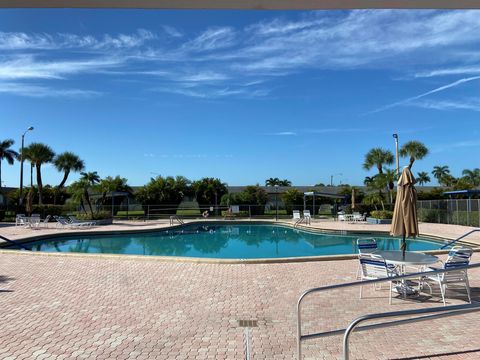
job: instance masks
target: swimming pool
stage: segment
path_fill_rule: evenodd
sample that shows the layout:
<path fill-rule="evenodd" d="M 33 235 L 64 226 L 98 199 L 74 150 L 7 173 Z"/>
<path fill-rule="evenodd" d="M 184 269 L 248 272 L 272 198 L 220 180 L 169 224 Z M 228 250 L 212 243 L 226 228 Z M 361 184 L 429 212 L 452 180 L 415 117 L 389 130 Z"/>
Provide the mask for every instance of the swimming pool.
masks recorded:
<path fill-rule="evenodd" d="M 360 237 L 368 237 L 372 235 L 360 234 L 317 233 L 304 231 L 281 225 L 239 224 L 234 225 L 218 224 L 189 224 L 175 228 L 142 233 L 96 234 L 92 234 L 65 236 L 58 236 L 25 244 L 34 251 L 117 254 L 194 257 L 201 258 L 235 259 L 282 258 L 349 254 L 357 254 L 356 239 Z M 407 250 L 415 251 L 438 250 L 444 242 L 421 238 L 413 240 L 407 239 Z M 384 236 L 373 235 L 377 240 L 379 249 L 384 250 L 392 250 L 399 249 L 401 239 Z"/>

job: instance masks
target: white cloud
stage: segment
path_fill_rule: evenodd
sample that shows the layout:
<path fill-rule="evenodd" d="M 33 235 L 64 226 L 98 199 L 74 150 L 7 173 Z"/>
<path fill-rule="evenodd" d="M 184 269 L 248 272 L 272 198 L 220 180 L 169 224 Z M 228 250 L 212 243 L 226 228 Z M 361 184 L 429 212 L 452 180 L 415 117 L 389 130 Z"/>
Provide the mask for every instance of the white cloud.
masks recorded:
<path fill-rule="evenodd" d="M 77 89 L 61 89 L 53 88 L 42 86 L 19 83 L 4 82 L 0 82 L 0 93 L 4 93 L 12 95 L 16 95 L 36 98 L 57 97 L 80 98 L 87 98 L 98 97 L 104 94 L 103 93 L 96 91 Z"/>
<path fill-rule="evenodd" d="M 33 56 L 24 56 L 22 57 L 15 57 L 0 63 L 0 79 L 5 79 L 9 80 L 16 79 L 61 79 L 65 77 L 63 76 L 81 73 L 91 73 L 103 69 L 116 67 L 121 64 L 121 60 L 110 58 L 100 58 L 84 60 L 66 60 L 44 61 L 39 61 Z"/>
<path fill-rule="evenodd" d="M 230 47 L 234 44 L 235 34 L 235 30 L 230 27 L 214 27 L 208 29 L 202 33 L 197 37 L 185 43 L 183 47 L 185 51 L 197 51 L 195 52 L 211 51 L 225 48 Z"/>
<path fill-rule="evenodd" d="M 466 140 L 464 141 L 455 142 L 451 143 L 447 143 L 432 147 L 432 153 L 439 153 L 447 151 L 452 150 L 463 148 L 478 147 L 480 147 L 480 140 Z"/>
<path fill-rule="evenodd" d="M 96 37 L 88 35 L 82 36 L 74 34 L 63 33 L 51 34 L 31 34 L 19 32 L 0 32 L 0 50 L 46 50 L 76 48 L 86 48 L 95 50 L 106 49 L 113 49 L 139 47 L 148 41 L 157 38 L 152 32 L 140 28 L 136 33 L 130 34 L 122 34 L 114 35 L 106 34 L 100 37 Z"/>
<path fill-rule="evenodd" d="M 445 100 L 431 100 L 411 103 L 410 105 L 427 109 L 442 110 L 468 110 L 480 112 L 480 99 L 470 99 L 468 100 L 461 101 Z"/>
<path fill-rule="evenodd" d="M 449 68 L 439 69 L 421 72 L 415 74 L 414 77 L 417 78 L 424 78 L 440 76 L 457 75 L 473 75 L 480 74 L 480 66 L 463 66 L 461 67 Z"/>
<path fill-rule="evenodd" d="M 433 94 L 452 88 L 453 88 L 468 82 L 479 80 L 480 76 L 476 76 L 474 77 L 464 78 L 445 85 L 441 86 L 429 91 L 416 96 L 411 97 L 394 103 L 383 106 L 370 112 L 371 113 L 375 113 L 383 111 L 399 106 L 408 104 L 414 101 Z"/>
<path fill-rule="evenodd" d="M 297 134 L 296 132 L 290 131 L 282 131 L 284 132 L 280 132 L 270 133 L 266 135 L 277 136 L 296 136 Z"/>

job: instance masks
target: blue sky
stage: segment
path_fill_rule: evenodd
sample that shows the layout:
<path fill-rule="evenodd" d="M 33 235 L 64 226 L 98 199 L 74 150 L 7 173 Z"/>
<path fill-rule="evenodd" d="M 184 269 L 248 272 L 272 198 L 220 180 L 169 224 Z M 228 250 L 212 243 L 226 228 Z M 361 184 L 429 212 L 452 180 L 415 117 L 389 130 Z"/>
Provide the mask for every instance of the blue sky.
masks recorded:
<path fill-rule="evenodd" d="M 328 184 L 333 173 L 335 183 L 360 184 L 365 176 L 373 174 L 362 169 L 364 154 L 372 147 L 380 146 L 394 150 L 392 133 L 399 132 L 400 143 L 414 139 L 424 142 L 430 150 L 428 157 L 414 165 L 414 172 L 431 170 L 434 165 L 449 165 L 456 177 L 466 168 L 479 167 L 480 133 L 480 11 L 321 11 L 309 12 L 237 11 L 37 10 L 0 10 L 0 139 L 13 138 L 20 147 L 20 135 L 30 124 L 36 128 L 25 140 L 48 143 L 56 152 L 73 151 L 86 161 L 87 171 L 98 171 L 101 176 L 121 174 L 133 185 L 141 185 L 154 175 L 183 175 L 194 180 L 206 176 L 219 177 L 230 185 L 261 183 L 268 177 L 288 178 L 296 185 Z M 5 186 L 18 186 L 19 166 L 2 163 Z M 48 165 L 43 173 L 46 183 L 58 184 L 62 176 Z"/>

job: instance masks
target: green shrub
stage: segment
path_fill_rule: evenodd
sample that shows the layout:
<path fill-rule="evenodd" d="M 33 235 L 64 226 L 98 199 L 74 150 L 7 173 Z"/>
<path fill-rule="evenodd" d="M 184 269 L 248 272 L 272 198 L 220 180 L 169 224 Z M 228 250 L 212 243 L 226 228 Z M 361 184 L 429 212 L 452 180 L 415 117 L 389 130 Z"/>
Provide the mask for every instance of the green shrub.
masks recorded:
<path fill-rule="evenodd" d="M 418 221 L 425 222 L 435 223 L 439 221 L 438 220 L 439 210 L 433 209 L 426 209 L 422 208 L 417 210 L 417 215 Z"/>
<path fill-rule="evenodd" d="M 451 218 L 451 222 L 455 224 L 468 226 L 479 227 L 479 212 L 477 211 L 473 211 L 468 214 L 466 211 L 454 211 L 452 214 Z"/>
<path fill-rule="evenodd" d="M 374 218 L 379 219 L 392 219 L 393 217 L 393 211 L 384 210 L 386 211 L 380 210 L 375 210 L 371 212 L 371 216 Z"/>

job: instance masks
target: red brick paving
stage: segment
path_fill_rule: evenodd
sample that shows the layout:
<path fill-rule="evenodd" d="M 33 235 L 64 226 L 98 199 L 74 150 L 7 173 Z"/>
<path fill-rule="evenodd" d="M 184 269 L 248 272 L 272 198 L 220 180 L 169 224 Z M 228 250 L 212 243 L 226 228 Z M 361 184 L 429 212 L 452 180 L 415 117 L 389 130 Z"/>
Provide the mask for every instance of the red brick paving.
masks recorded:
<path fill-rule="evenodd" d="M 151 259 L 48 256 L 37 254 L 0 253 L 0 288 L 11 292 L 0 292 L 0 359 L 244 359 L 244 329 L 238 326 L 238 319 L 257 319 L 258 326 L 251 329 L 252 359 L 295 359 L 296 335 L 295 308 L 298 295 L 307 288 L 354 280 L 357 261 L 345 261 L 258 265 L 174 263 Z M 466 315 L 352 334 L 351 342 L 352 359 L 480 359 L 480 341 L 478 337 L 480 313 Z M 305 332 L 329 330 L 346 326 L 349 321 L 361 314 L 442 305 L 438 297 L 424 297 L 422 301 L 406 301 L 395 298 L 392 306 L 388 305 L 387 291 L 375 291 L 370 287 L 365 289 L 363 301 L 358 299 L 358 288 L 333 292 L 309 298 L 304 305 Z M 341 336 L 307 341 L 304 346 L 305 359 L 338 359 L 341 354 Z M 470 271 L 474 299 L 480 299 L 480 271 Z M 464 303 L 464 291 L 449 291 L 450 304 Z M 476 253 L 473 261 L 480 258 Z"/>

